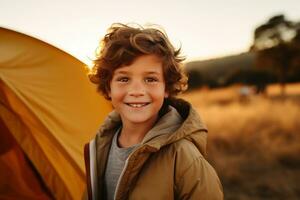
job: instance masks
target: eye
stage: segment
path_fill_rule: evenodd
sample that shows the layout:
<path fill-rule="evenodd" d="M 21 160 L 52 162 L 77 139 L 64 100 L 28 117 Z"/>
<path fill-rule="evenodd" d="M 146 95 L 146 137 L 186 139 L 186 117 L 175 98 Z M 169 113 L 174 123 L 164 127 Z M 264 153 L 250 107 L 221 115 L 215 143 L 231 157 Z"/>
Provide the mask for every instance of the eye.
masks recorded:
<path fill-rule="evenodd" d="M 127 77 L 121 77 L 117 78 L 117 81 L 120 82 L 128 82 L 129 80 L 129 78 Z"/>
<path fill-rule="evenodd" d="M 145 80 L 146 83 L 151 83 L 156 82 L 159 80 L 157 78 L 151 77 L 147 77 Z"/>

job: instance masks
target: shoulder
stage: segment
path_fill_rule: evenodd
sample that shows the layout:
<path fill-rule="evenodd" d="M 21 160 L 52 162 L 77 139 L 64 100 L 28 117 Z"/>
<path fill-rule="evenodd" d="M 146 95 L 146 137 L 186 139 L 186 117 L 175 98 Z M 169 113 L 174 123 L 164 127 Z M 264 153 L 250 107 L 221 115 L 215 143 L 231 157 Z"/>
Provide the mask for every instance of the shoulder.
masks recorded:
<path fill-rule="evenodd" d="M 181 177 L 182 177 L 186 170 L 188 170 L 191 166 L 197 164 L 195 163 L 201 162 L 206 159 L 204 157 L 194 143 L 186 139 L 180 139 L 180 140 L 172 144 L 171 147 L 174 153 L 175 153 L 176 165 L 177 173 L 176 173 L 178 178 Z"/>
<path fill-rule="evenodd" d="M 176 147 L 175 177 L 175 189 L 178 196 L 183 198 L 192 199 L 202 196 L 208 199 L 223 199 L 222 185 L 216 172 L 214 169 L 204 157 L 194 143 L 186 139 L 175 142 L 174 147 Z"/>
<path fill-rule="evenodd" d="M 204 157 L 195 144 L 191 141 L 187 139 L 181 139 L 176 142 L 172 144 L 172 147 L 176 153 L 177 157 L 182 158 L 186 161 L 191 162 L 192 162 L 197 159 L 201 158 L 205 158 Z"/>
<path fill-rule="evenodd" d="M 176 168 L 175 175 L 176 173 L 175 181 L 177 182 L 181 182 L 183 178 L 184 179 L 192 179 L 198 177 L 198 178 L 202 177 L 213 177 L 217 176 L 215 171 L 208 161 L 206 160 L 204 156 L 195 144 L 191 141 L 187 139 L 182 139 L 172 144 L 173 151 L 175 154 L 174 158 L 175 160 L 175 170 Z"/>

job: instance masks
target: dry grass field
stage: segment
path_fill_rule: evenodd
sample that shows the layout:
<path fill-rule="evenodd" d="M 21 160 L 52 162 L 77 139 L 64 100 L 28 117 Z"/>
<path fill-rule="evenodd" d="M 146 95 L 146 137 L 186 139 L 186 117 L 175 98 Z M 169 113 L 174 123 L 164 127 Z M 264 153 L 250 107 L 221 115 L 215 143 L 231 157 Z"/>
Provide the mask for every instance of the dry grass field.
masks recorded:
<path fill-rule="evenodd" d="M 267 87 L 267 95 L 251 95 L 247 98 L 242 98 L 238 95 L 240 86 L 233 86 L 228 88 L 212 90 L 203 89 L 184 94 L 181 97 L 191 102 L 197 109 L 206 123 L 209 130 L 208 143 L 208 160 L 218 172 L 224 188 L 225 199 L 231 200 L 238 199 L 244 200 L 257 199 L 286 199 L 293 200 L 300 199 L 300 84 L 288 84 L 286 90 L 286 98 L 280 96 L 280 89 L 278 85 L 272 85 Z"/>

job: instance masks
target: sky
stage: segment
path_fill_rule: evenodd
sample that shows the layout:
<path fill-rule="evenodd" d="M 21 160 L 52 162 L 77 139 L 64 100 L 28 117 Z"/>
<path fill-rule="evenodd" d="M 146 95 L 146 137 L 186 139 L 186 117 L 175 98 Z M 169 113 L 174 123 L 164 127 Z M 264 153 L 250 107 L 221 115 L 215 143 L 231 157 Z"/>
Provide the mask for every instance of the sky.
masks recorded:
<path fill-rule="evenodd" d="M 163 27 L 167 33 L 171 41 L 176 48 L 181 46 L 182 50 L 188 61 L 199 59 L 203 60 L 218 57 L 241 53 L 247 51 L 253 42 L 253 32 L 255 28 L 265 22 L 271 17 L 277 14 L 285 14 L 286 18 L 296 21 L 300 21 L 300 0 L 294 0 L 184 0 L 153 0 L 149 1 L 135 0 L 50 0 L 0 0 L 0 26 L 25 33 L 49 43 L 69 53 L 84 62 L 90 64 L 100 40 L 104 35 L 106 31 L 111 24 L 116 22 L 127 23 L 138 23 L 142 25 L 151 24 L 157 24 Z"/>

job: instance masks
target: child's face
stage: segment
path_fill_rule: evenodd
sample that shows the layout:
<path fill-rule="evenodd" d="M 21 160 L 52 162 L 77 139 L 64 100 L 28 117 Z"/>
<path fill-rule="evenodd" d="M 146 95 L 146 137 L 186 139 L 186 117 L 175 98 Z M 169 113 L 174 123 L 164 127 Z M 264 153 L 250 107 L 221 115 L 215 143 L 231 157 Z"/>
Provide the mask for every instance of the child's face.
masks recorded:
<path fill-rule="evenodd" d="M 130 65 L 118 68 L 114 72 L 110 86 L 111 90 L 109 94 L 113 105 L 115 109 L 120 115 L 123 123 L 145 123 L 145 125 L 153 124 L 157 119 L 159 111 L 163 104 L 164 98 L 168 96 L 168 94 L 165 90 L 165 85 L 162 62 L 156 55 L 144 55 L 135 59 L 133 63 Z"/>

